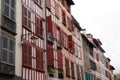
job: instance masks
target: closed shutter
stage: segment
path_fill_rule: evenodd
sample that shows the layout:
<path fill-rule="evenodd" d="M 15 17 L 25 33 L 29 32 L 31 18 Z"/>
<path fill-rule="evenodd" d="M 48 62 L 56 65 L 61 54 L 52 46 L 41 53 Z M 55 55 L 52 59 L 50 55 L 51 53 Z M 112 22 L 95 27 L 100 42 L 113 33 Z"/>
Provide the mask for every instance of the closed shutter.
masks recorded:
<path fill-rule="evenodd" d="M 66 59 L 65 60 L 66 72 L 66 76 L 69 77 L 70 77 L 70 70 L 69 61 L 70 60 Z"/>
<path fill-rule="evenodd" d="M 53 17 L 49 16 L 47 18 L 47 24 L 48 32 L 51 32 L 52 34 L 52 26 L 53 26 L 52 22 L 52 18 Z"/>
<path fill-rule="evenodd" d="M 44 57 L 43 59 L 44 55 L 42 50 L 40 50 L 36 49 L 36 69 L 40 71 L 44 72 Z"/>
<path fill-rule="evenodd" d="M 23 66 L 32 67 L 32 50 L 31 46 L 27 44 L 23 44 L 23 59 L 22 63 L 23 61 Z"/>
<path fill-rule="evenodd" d="M 54 27 L 52 29 L 53 33 L 52 33 L 54 38 L 57 39 L 57 26 L 54 22 L 52 27 Z"/>
<path fill-rule="evenodd" d="M 68 35 L 68 49 L 74 53 L 74 42 L 71 35 Z"/>
<path fill-rule="evenodd" d="M 64 33 L 61 29 L 60 31 L 60 40 L 63 44 L 64 42 Z"/>
<path fill-rule="evenodd" d="M 59 49 L 58 51 L 58 55 L 57 53 L 58 59 L 58 69 L 63 69 L 63 62 L 62 59 L 63 61 L 62 57 L 62 53 Z"/>
<path fill-rule="evenodd" d="M 48 56 L 47 54 L 48 60 L 48 66 L 54 66 L 54 53 L 53 48 L 49 46 L 48 49 Z"/>

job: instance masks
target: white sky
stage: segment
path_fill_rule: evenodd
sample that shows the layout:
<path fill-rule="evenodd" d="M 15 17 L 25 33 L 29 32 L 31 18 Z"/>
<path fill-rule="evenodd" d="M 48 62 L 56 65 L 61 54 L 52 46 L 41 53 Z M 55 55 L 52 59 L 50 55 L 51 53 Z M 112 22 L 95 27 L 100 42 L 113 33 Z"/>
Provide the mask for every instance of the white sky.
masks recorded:
<path fill-rule="evenodd" d="M 77 19 L 81 26 L 81 27 L 86 29 L 87 31 L 87 33 L 89 33 L 93 34 L 93 37 L 98 38 L 102 41 L 103 45 L 103 49 L 104 48 L 106 52 L 105 55 L 111 59 L 111 64 L 117 69 L 113 72 L 117 73 L 115 72 L 120 72 L 120 60 L 119 62 L 120 58 L 120 35 L 119 37 L 120 33 L 120 0 L 73 0 L 75 4 L 75 5 L 72 6 L 72 12 L 73 16 Z"/>

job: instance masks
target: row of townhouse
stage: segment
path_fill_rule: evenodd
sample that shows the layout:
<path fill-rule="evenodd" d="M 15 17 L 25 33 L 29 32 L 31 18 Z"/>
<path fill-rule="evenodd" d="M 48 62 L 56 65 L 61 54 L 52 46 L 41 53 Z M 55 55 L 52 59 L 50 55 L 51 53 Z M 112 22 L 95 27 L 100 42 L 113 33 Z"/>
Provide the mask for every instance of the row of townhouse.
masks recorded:
<path fill-rule="evenodd" d="M 105 57 L 104 54 L 104 50 L 101 46 L 101 42 L 97 39 L 93 38 L 90 34 L 86 34 L 84 30 L 80 26 L 78 22 L 71 14 L 71 5 L 75 5 L 74 4 L 73 0 L 1 0 L 0 3 L 0 80 L 113 80 L 113 72 L 114 68 L 110 63 L 110 59 Z"/>

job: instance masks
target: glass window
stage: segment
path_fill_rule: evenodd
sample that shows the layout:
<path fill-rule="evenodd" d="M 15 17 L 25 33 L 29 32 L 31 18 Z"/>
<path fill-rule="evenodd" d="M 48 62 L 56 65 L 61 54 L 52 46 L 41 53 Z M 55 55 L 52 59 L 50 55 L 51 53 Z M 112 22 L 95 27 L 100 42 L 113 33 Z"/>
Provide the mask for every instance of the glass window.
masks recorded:
<path fill-rule="evenodd" d="M 8 17 L 10 19 L 14 20 L 15 22 L 15 4 L 16 6 L 15 0 L 4 0 L 4 15 Z"/>
<path fill-rule="evenodd" d="M 14 64 L 14 59 L 15 57 L 14 56 L 15 52 L 14 49 L 15 51 L 14 47 L 15 49 L 14 45 L 15 47 L 15 42 L 14 38 L 10 37 L 10 36 L 3 34 L 2 41 L 3 39 L 2 44 L 3 44 L 2 47 L 2 61 L 7 64 Z"/>

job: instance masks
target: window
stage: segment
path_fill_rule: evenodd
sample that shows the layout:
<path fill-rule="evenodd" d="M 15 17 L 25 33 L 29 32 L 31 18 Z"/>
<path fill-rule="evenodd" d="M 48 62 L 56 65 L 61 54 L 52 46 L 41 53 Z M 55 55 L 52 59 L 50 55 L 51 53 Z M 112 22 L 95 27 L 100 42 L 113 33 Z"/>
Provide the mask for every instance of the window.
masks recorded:
<path fill-rule="evenodd" d="M 31 29 L 31 11 L 27 9 L 27 8 L 23 6 L 23 26 L 29 29 Z"/>
<path fill-rule="evenodd" d="M 38 18 L 40 17 L 35 17 L 35 32 L 38 36 L 39 35 L 43 37 L 43 23 L 42 19 Z"/>
<path fill-rule="evenodd" d="M 6 16 L 10 19 L 14 21 L 15 21 L 15 15 L 16 17 L 15 13 L 16 11 L 15 8 L 15 4 L 16 6 L 15 0 L 4 0 L 4 11 L 3 11 L 5 16 Z"/>
<path fill-rule="evenodd" d="M 27 44 L 24 43 L 22 47 L 23 51 L 23 65 L 27 67 L 32 67 L 32 50 L 31 45 Z"/>
<path fill-rule="evenodd" d="M 64 47 L 67 48 L 67 36 L 64 32 L 63 37 L 64 41 L 63 42 Z"/>
<path fill-rule="evenodd" d="M 96 71 L 97 69 L 95 62 L 94 63 L 91 59 L 90 61 L 90 66 L 92 70 Z"/>
<path fill-rule="evenodd" d="M 60 40 L 60 29 L 57 29 L 57 40 Z"/>
<path fill-rule="evenodd" d="M 33 0 L 37 5 L 41 6 L 42 4 L 42 0 Z"/>
<path fill-rule="evenodd" d="M 51 6 L 51 0 L 46 0 L 46 5 L 49 10 L 50 10 Z"/>
<path fill-rule="evenodd" d="M 15 46 L 15 40 L 9 36 L 8 36 L 4 34 L 3 33 L 2 41 L 3 39 L 2 44 L 2 60 L 4 63 L 14 65 L 14 59 L 15 57 L 14 58 L 15 52 L 15 48 L 14 50 Z"/>
<path fill-rule="evenodd" d="M 76 65 L 76 68 L 77 72 L 76 70 L 77 76 L 77 80 L 82 80 L 81 74 L 83 73 L 80 71 L 80 66 L 78 65 Z"/>
<path fill-rule="evenodd" d="M 74 43 L 71 35 L 69 35 L 68 38 L 68 49 L 71 51 L 69 52 L 74 52 Z"/>

